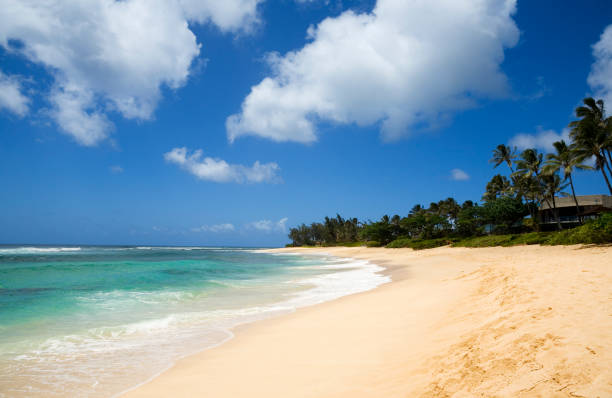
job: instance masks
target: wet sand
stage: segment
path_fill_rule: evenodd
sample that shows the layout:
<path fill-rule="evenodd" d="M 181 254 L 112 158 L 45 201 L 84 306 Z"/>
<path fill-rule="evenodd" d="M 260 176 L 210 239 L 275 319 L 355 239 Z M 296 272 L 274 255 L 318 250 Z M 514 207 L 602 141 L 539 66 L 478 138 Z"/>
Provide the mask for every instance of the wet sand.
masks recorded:
<path fill-rule="evenodd" d="M 388 269 L 394 281 L 374 290 L 299 310 L 295 313 L 237 328 L 234 339 L 218 347 L 186 358 L 153 380 L 125 394 L 127 398 L 147 397 L 452 397 L 612 397 L 612 247 L 558 247 L 521 246 L 508 248 L 442 248 L 420 251 L 407 249 L 359 248 L 281 249 L 296 252 L 325 252 L 336 256 L 367 259 Z"/>

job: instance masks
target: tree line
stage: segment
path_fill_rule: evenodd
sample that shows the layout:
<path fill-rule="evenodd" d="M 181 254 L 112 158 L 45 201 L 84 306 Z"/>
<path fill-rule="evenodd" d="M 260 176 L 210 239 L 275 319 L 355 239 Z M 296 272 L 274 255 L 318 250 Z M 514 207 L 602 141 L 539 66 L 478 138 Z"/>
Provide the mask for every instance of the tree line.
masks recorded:
<path fill-rule="evenodd" d="M 289 237 L 295 246 L 310 245 L 331 245 L 370 241 L 380 245 L 386 245 L 397 239 L 409 239 L 413 241 L 455 237 L 471 237 L 486 234 L 504 234 L 540 230 L 540 207 L 544 204 L 553 211 L 557 229 L 562 229 L 557 203 L 558 196 L 572 196 L 579 215 L 580 213 L 574 182 L 575 170 L 592 170 L 600 173 L 612 196 L 612 116 L 606 116 L 604 101 L 586 97 L 576 110 L 577 120 L 570 122 L 569 143 L 562 140 L 554 143 L 554 153 L 542 154 L 535 148 L 529 148 L 519 153 L 516 149 L 503 144 L 497 146 L 490 161 L 496 168 L 502 164 L 508 166 L 509 175 L 496 174 L 487 184 L 480 204 L 469 200 L 459 204 L 452 198 L 431 203 L 427 208 L 416 204 L 406 216 L 394 215 L 390 217 L 386 214 L 379 221 L 360 221 L 356 218 L 343 219 L 340 215 L 307 225 L 303 224 L 290 230 Z M 564 191 L 570 187 L 570 194 Z"/>

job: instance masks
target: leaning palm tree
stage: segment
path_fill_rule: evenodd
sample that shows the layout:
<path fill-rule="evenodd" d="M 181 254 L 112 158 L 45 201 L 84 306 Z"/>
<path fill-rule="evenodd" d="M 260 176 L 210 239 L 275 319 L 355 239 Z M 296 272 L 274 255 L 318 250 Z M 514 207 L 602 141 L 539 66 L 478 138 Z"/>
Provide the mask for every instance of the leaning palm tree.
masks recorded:
<path fill-rule="evenodd" d="M 568 125 L 571 129 L 570 136 L 574 142 L 577 154 L 585 158 L 594 156 L 595 160 L 596 170 L 600 170 L 611 194 L 612 194 L 612 187 L 608 174 L 609 172 L 612 176 L 612 157 L 610 153 L 612 141 L 612 117 L 605 118 L 605 110 L 603 100 L 595 100 L 589 97 L 584 99 L 585 106 L 576 107 L 576 115 L 581 119 L 572 122 Z"/>
<path fill-rule="evenodd" d="M 569 195 L 563 191 L 569 184 L 564 182 L 558 174 L 544 174 L 541 178 L 543 184 L 544 192 L 544 197 L 550 209 L 552 207 L 554 216 L 557 224 L 557 228 L 560 230 L 562 229 L 558 210 L 556 206 L 556 196 L 558 195 L 565 196 Z"/>
<path fill-rule="evenodd" d="M 516 147 L 511 148 L 503 144 L 499 144 L 493 151 L 493 156 L 489 162 L 494 164 L 494 168 L 498 167 L 501 164 L 505 162 L 511 170 L 511 173 L 514 173 L 514 170 L 512 166 L 513 161 L 517 158 L 516 151 Z"/>
<path fill-rule="evenodd" d="M 571 188 L 572 194 L 576 207 L 579 220 L 582 224 L 582 219 L 580 216 L 580 208 L 577 199 L 573 182 L 572 174 L 575 169 L 592 170 L 593 168 L 584 164 L 585 159 L 585 155 L 579 155 L 575 149 L 575 145 L 568 146 L 563 139 L 553 144 L 557 153 L 551 153 L 546 156 L 547 160 L 543 170 L 544 173 L 550 175 L 558 172 L 562 172 L 564 180 L 569 180 L 569 184 Z"/>
<path fill-rule="evenodd" d="M 605 119 L 606 121 L 604 127 L 605 143 L 604 141 L 605 151 L 608 157 L 608 163 L 611 167 L 612 165 L 612 116 L 609 117 Z"/>

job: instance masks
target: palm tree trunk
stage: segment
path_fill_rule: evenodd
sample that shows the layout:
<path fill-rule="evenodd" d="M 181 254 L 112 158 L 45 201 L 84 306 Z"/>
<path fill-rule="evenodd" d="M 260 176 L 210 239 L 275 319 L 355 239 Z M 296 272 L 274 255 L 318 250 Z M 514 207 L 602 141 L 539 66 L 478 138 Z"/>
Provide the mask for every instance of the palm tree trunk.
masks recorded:
<path fill-rule="evenodd" d="M 539 206 L 536 203 L 535 199 L 530 203 L 532 203 L 531 210 L 532 216 L 534 223 L 534 227 L 536 231 L 536 232 L 540 232 Z"/>
<path fill-rule="evenodd" d="M 612 175 L 612 169 L 610 165 L 606 159 L 604 157 L 605 162 L 604 162 L 607 168 L 609 174 Z"/>
<path fill-rule="evenodd" d="M 602 157 L 603 163 L 607 168 L 611 176 L 612 174 L 612 167 L 611 169 L 610 164 L 608 161 L 606 157 L 605 150 L 602 150 L 601 159 Z M 603 166 L 602 167 L 603 169 Z M 612 191 L 611 192 L 612 194 Z"/>
<path fill-rule="evenodd" d="M 555 217 L 557 224 L 557 226 L 558 230 L 562 230 L 562 226 L 561 226 L 559 214 L 558 210 L 556 206 L 555 196 L 553 193 L 552 197 L 553 209 L 553 213 Z"/>
<path fill-rule="evenodd" d="M 577 216 L 580 224 L 582 224 L 582 218 L 580 215 L 580 209 L 575 192 L 574 186 L 573 183 L 573 179 L 571 174 L 569 174 L 570 185 L 571 187 L 572 193 L 576 206 L 577 212 Z"/>
<path fill-rule="evenodd" d="M 548 211 L 549 210 L 553 209 L 553 207 L 547 196 L 543 196 L 542 198 L 545 203 L 546 203 L 548 207 Z"/>
<path fill-rule="evenodd" d="M 602 168 L 601 166 L 600 169 L 603 175 L 609 190 L 609 191 L 612 196 L 612 187 L 609 180 L 604 168 L 602 164 Z"/>

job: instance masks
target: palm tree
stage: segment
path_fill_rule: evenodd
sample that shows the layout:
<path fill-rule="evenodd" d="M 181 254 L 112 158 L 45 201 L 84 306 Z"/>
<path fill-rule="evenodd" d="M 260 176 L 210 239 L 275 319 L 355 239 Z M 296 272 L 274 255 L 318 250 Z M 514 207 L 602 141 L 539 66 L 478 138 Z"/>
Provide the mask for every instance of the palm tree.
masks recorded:
<path fill-rule="evenodd" d="M 409 213 L 411 215 L 416 215 L 422 213 L 424 209 L 423 209 L 422 205 L 418 204 L 413 206 Z"/>
<path fill-rule="evenodd" d="M 558 171 L 563 173 L 564 180 L 569 180 L 569 184 L 571 187 L 572 195 L 576 206 L 577 212 L 580 222 L 582 222 L 582 218 L 580 216 L 580 210 L 575 191 L 572 174 L 575 169 L 592 170 L 593 168 L 584 164 L 583 163 L 585 159 L 584 155 L 579 155 L 574 145 L 569 146 L 562 140 L 554 143 L 553 144 L 557 153 L 551 153 L 546 156 L 547 160 L 543 170 L 545 174 L 556 174 Z"/>
<path fill-rule="evenodd" d="M 541 168 L 543 161 L 543 154 L 538 153 L 537 149 L 530 148 L 525 150 L 520 154 L 520 158 L 516 163 L 517 170 L 513 174 L 518 176 L 523 175 L 527 177 L 534 177 L 539 178 L 541 173 Z"/>
<path fill-rule="evenodd" d="M 391 232 L 393 239 L 394 240 L 398 238 L 401 234 L 401 225 L 400 227 L 401 217 L 396 214 L 391 217 L 390 222 Z"/>
<path fill-rule="evenodd" d="M 539 219 L 540 221 L 539 212 L 539 204 L 544 193 L 542 185 L 537 177 L 521 175 L 519 176 L 513 176 L 514 189 L 517 191 L 517 196 L 525 198 L 533 221 L 533 225 L 536 231 L 540 231 Z"/>
<path fill-rule="evenodd" d="M 494 200 L 498 197 L 510 194 L 512 190 L 511 189 L 510 181 L 504 176 L 497 174 L 487 183 L 486 187 L 486 191 L 483 196 L 483 200 L 490 201 Z"/>
<path fill-rule="evenodd" d="M 515 185 L 515 189 L 528 200 L 531 200 L 530 210 L 534 219 L 534 227 L 539 231 L 539 206 L 542 200 L 548 201 L 544 195 L 541 178 L 543 159 L 543 154 L 539 153 L 536 148 L 528 148 L 521 153 L 519 158 L 516 162 L 516 170 L 511 176 Z"/>
<path fill-rule="evenodd" d="M 544 196 L 550 209 L 550 203 L 547 199 L 552 199 L 552 205 L 553 211 L 557 224 L 558 229 L 561 230 L 562 228 L 560 223 L 560 219 L 558 210 L 556 206 L 556 195 L 559 194 L 563 196 L 567 196 L 569 195 L 561 190 L 565 189 L 569 184 L 563 182 L 562 178 L 557 174 L 545 174 L 541 176 L 544 188 Z"/>
<path fill-rule="evenodd" d="M 604 144 L 606 149 L 606 151 L 608 158 L 608 164 L 612 166 L 612 122 L 611 118 L 608 118 L 609 122 L 606 131 L 606 135 L 607 137 Z"/>
<path fill-rule="evenodd" d="M 515 173 L 512 166 L 513 160 L 517 158 L 516 152 L 516 148 L 511 148 L 503 144 L 499 144 L 493 151 L 493 156 L 489 162 L 494 164 L 494 168 L 498 167 L 501 164 L 505 162 L 511 170 L 511 173 Z"/>
<path fill-rule="evenodd" d="M 442 207 L 444 212 L 446 216 L 454 222 L 457 218 L 458 214 L 460 210 L 460 206 L 459 205 L 454 198 L 450 197 L 442 201 Z"/>
<path fill-rule="evenodd" d="M 585 106 L 576 107 L 576 116 L 582 119 L 571 122 L 568 126 L 572 128 L 570 135 L 576 146 L 577 155 L 585 158 L 593 156 L 596 161 L 596 169 L 601 171 L 611 195 L 612 193 L 612 186 L 608 177 L 607 172 L 612 175 L 612 157 L 610 153 L 612 140 L 612 117 L 605 118 L 604 100 L 595 100 L 589 97 L 583 100 Z"/>

